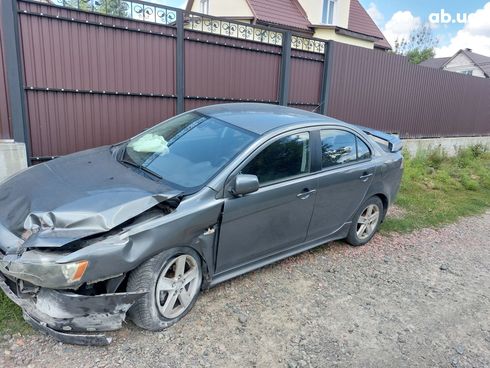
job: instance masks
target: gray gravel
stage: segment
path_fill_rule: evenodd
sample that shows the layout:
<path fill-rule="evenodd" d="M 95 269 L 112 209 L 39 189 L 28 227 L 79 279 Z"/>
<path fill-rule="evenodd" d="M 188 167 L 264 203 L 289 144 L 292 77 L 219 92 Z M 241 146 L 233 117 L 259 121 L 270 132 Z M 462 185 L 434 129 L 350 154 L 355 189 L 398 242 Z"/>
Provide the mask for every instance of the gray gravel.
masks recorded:
<path fill-rule="evenodd" d="M 190 314 L 179 324 L 162 333 L 152 333 L 140 330 L 130 324 L 113 334 L 114 342 L 109 347 L 95 348 L 64 345 L 37 334 L 29 336 L 4 336 L 0 346 L 0 367 L 24 366 L 33 367 L 149 367 L 350 367 L 354 366 L 371 367 L 490 367 L 490 212 L 484 215 L 465 219 L 456 224 L 440 229 L 427 229 L 401 236 L 376 236 L 369 246 L 355 248 L 336 242 L 225 283 L 203 294 Z"/>

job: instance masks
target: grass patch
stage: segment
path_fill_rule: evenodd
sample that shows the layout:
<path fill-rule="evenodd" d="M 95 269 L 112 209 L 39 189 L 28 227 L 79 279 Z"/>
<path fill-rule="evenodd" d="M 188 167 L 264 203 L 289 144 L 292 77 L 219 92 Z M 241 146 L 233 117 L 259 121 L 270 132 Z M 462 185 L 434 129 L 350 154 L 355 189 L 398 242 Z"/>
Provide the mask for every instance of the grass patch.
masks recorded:
<path fill-rule="evenodd" d="M 0 290 L 0 334 L 28 333 L 30 330 L 30 328 L 24 320 L 22 316 L 21 310 L 18 306 L 8 299 L 6 295 Z"/>
<path fill-rule="evenodd" d="M 460 217 L 478 214 L 483 212 L 490 207 L 490 153 L 486 146 L 476 145 L 458 151 L 457 155 L 449 158 L 442 149 L 420 152 L 415 157 L 411 157 L 405 151 L 405 170 L 396 204 L 407 212 L 403 218 L 387 218 L 381 229 L 382 232 L 396 231 L 401 232 L 407 232 L 425 227 L 439 226 L 453 222 Z"/>

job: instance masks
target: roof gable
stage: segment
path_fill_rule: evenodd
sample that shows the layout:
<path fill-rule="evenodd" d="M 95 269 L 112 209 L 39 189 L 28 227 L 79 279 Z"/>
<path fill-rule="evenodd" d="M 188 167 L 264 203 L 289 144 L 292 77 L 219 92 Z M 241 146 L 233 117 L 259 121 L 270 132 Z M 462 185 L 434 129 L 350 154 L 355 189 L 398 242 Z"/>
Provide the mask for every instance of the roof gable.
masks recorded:
<path fill-rule="evenodd" d="M 467 56 L 473 63 L 481 69 L 487 78 L 490 77 L 490 57 L 475 53 L 468 49 L 464 49 L 466 50 L 460 50 L 460 53 L 461 52 Z"/>
<path fill-rule="evenodd" d="M 304 11 L 299 3 L 295 0 L 246 0 L 255 16 L 258 21 L 270 23 L 278 25 L 290 27 L 303 30 L 310 30 L 311 24 L 308 20 Z"/>
<path fill-rule="evenodd" d="M 445 67 L 453 60 L 459 55 L 462 54 L 472 62 L 476 66 L 481 69 L 485 76 L 485 77 L 490 78 L 490 57 L 475 53 L 470 49 L 460 49 L 456 54 L 451 57 L 447 58 L 438 58 L 441 59 L 446 59 L 446 61 L 441 65 L 441 69 Z"/>
<path fill-rule="evenodd" d="M 459 55 L 463 55 L 471 62 L 477 67 L 481 69 L 484 74 L 487 78 L 490 78 L 490 57 L 483 55 L 475 53 L 469 49 L 461 49 L 456 54 L 451 57 L 435 58 L 429 59 L 419 64 L 419 65 L 432 68 L 441 69 L 445 68 L 452 61 Z"/>
<path fill-rule="evenodd" d="M 350 3 L 349 19 L 348 24 L 348 29 L 352 31 L 371 36 L 380 39 L 375 42 L 375 46 L 387 49 L 391 49 L 391 46 L 375 23 L 366 11 L 359 2 L 358 0 L 351 0 Z"/>

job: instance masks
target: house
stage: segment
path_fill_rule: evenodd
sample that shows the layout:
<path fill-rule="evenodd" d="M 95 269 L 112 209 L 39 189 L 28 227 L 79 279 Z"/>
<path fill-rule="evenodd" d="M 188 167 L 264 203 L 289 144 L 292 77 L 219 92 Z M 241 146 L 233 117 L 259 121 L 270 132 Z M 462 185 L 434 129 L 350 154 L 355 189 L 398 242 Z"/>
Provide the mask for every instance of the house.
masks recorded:
<path fill-rule="evenodd" d="M 387 40 L 358 0 L 225 0 L 188 0 L 185 10 L 249 23 L 270 26 L 292 31 L 298 34 L 326 40 L 330 40 L 372 49 L 390 50 L 391 47 Z"/>
<path fill-rule="evenodd" d="M 459 50 L 453 57 L 435 58 L 427 60 L 419 64 L 422 66 L 454 72 L 477 77 L 486 78 L 490 78 L 490 57 L 475 53 L 470 48 Z"/>

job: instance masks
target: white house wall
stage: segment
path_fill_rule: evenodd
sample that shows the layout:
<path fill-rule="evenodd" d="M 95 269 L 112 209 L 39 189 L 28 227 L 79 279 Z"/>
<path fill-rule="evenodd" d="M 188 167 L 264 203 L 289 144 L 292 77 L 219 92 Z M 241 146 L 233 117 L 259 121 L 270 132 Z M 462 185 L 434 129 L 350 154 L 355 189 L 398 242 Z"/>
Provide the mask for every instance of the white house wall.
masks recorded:
<path fill-rule="evenodd" d="M 443 70 L 460 73 L 467 70 L 473 70 L 473 76 L 480 77 L 484 78 L 485 76 L 482 70 L 478 67 L 464 54 L 460 53 L 445 66 Z"/>
<path fill-rule="evenodd" d="M 320 25 L 322 18 L 323 0 L 298 0 L 301 5 L 305 11 L 307 15 L 309 21 L 314 25 Z M 350 5 L 350 0 L 336 0 L 334 16 L 334 25 L 344 28 L 348 28 L 348 24 Z"/>
<path fill-rule="evenodd" d="M 222 17 L 253 17 L 253 13 L 248 5 L 246 0 L 209 0 L 209 15 L 217 16 Z M 200 12 L 200 8 L 201 0 L 194 0 L 193 5 L 191 10 L 194 12 Z"/>

